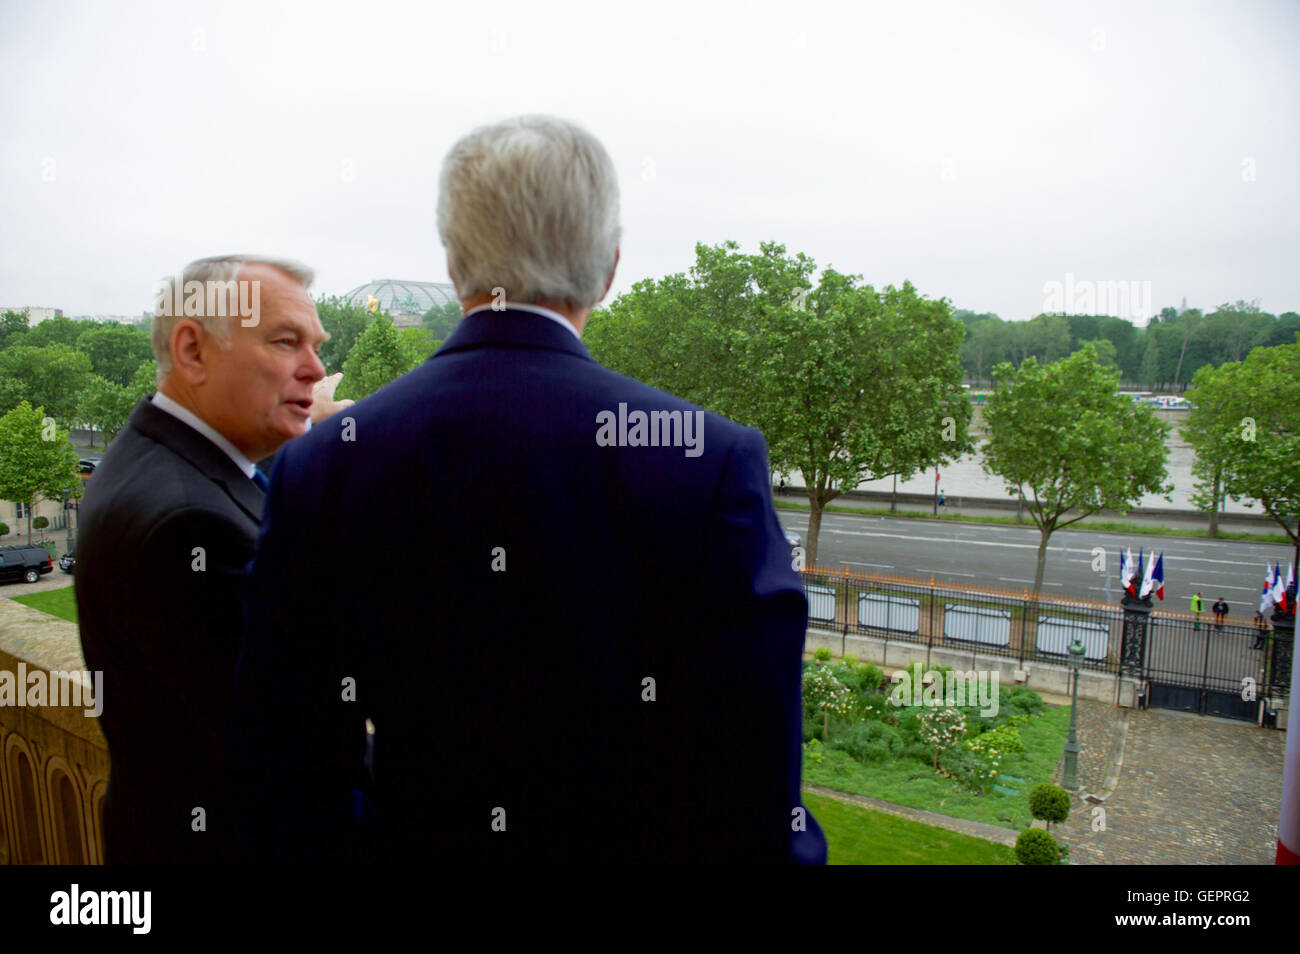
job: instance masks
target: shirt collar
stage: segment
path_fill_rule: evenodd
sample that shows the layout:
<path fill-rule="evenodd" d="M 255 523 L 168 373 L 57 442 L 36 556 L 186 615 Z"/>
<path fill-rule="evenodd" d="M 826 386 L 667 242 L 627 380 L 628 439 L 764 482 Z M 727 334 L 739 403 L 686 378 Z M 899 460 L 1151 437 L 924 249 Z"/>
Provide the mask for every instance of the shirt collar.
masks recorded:
<path fill-rule="evenodd" d="M 256 469 L 255 464 L 244 455 L 226 438 L 192 411 L 158 390 L 152 398 L 152 403 L 161 410 L 170 414 L 200 433 L 228 455 L 237 467 L 251 479 Z"/>
<path fill-rule="evenodd" d="M 581 342 L 581 336 L 571 321 L 556 311 L 536 304 L 526 303 L 508 302 L 505 308 L 493 308 L 493 303 L 487 303 L 477 306 L 464 314 L 465 318 L 482 311 L 487 310 L 501 311 L 505 310 L 518 311 L 525 311 L 546 317 L 560 324 L 576 338 Z"/>

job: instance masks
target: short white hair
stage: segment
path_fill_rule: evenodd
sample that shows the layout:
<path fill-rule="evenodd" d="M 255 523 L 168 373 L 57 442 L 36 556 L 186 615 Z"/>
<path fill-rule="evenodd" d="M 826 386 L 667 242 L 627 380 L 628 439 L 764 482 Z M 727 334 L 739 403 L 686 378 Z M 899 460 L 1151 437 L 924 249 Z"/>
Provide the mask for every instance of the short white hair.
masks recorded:
<path fill-rule="evenodd" d="M 507 301 L 561 303 L 577 309 L 588 309 L 602 298 L 614 263 L 620 235 L 617 176 L 611 158 L 598 140 L 578 125 L 554 117 L 533 115 L 513 118 L 474 130 L 451 147 L 442 167 L 436 224 L 462 301 L 503 291 Z"/>
<path fill-rule="evenodd" d="M 171 370 L 170 339 L 177 322 L 187 318 L 198 322 L 228 347 L 232 331 L 233 314 L 223 306 L 218 314 L 206 314 L 206 305 L 199 305 L 200 314 L 184 314 L 180 306 L 184 290 L 191 281 L 201 282 L 206 289 L 208 282 L 232 283 L 244 267 L 250 265 L 266 265 L 280 270 L 295 280 L 306 290 L 314 280 L 314 271 L 296 260 L 264 256 L 235 254 L 209 257 L 196 260 L 186 265 L 179 278 L 179 287 L 175 287 L 176 275 L 161 279 L 159 285 L 172 286 L 169 309 L 155 309 L 151 335 L 151 343 L 157 365 L 156 382 L 160 384 Z"/>

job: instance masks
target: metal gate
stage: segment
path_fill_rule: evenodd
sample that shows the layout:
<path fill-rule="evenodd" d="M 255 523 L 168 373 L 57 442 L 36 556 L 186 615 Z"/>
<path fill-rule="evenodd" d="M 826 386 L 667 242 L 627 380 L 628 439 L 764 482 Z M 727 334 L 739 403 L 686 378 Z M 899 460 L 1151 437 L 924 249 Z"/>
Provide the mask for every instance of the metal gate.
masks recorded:
<path fill-rule="evenodd" d="M 1197 619 L 1187 614 L 1153 612 L 1146 616 L 1137 606 L 1126 606 L 1122 659 L 1123 669 L 1141 678 L 1146 687 L 1146 705 L 1259 723 L 1262 701 L 1267 697 L 1286 693 L 1289 689 L 1291 665 L 1291 642 L 1250 626 L 1230 623 L 1216 624 L 1207 617 Z"/>

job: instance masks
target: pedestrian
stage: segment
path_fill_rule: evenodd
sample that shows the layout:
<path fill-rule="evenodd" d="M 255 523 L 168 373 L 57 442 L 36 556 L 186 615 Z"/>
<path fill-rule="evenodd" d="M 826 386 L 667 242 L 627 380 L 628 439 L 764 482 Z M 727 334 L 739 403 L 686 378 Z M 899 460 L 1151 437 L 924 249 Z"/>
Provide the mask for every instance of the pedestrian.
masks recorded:
<path fill-rule="evenodd" d="M 946 503 L 946 499 L 944 491 L 940 489 L 938 497 L 938 506 L 941 508 L 945 507 Z"/>
<path fill-rule="evenodd" d="M 1259 649 L 1263 647 L 1266 638 L 1268 634 L 1268 626 L 1267 621 L 1261 612 L 1257 610 L 1254 615 L 1252 623 L 1256 631 L 1256 639 L 1251 649 Z"/>
<path fill-rule="evenodd" d="M 1191 610 L 1194 616 L 1194 630 L 1200 630 L 1200 623 L 1203 611 L 1203 601 L 1202 594 L 1198 591 L 1191 599 Z"/>
<path fill-rule="evenodd" d="M 1221 596 L 1212 607 L 1212 612 L 1215 618 L 1215 626 L 1218 631 L 1222 631 L 1224 620 L 1229 610 L 1228 605 Z"/>

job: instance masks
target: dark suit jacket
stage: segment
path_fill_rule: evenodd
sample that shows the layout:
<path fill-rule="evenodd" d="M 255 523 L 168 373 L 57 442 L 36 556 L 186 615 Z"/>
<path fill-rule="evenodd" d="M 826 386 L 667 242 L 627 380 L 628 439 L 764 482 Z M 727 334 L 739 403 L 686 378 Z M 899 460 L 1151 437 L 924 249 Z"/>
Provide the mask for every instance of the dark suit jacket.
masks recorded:
<path fill-rule="evenodd" d="M 111 772 L 104 810 L 106 860 L 111 863 L 158 861 L 206 861 L 226 859 L 232 844 L 225 795 L 224 757 L 230 695 L 240 636 L 240 576 L 253 554 L 264 493 L 221 450 L 201 434 L 145 399 L 136 407 L 126 428 L 112 443 L 88 484 L 81 512 L 76 588 L 82 643 L 89 668 L 104 671 L 102 725 L 110 749 Z M 198 807 L 203 808 L 206 831 L 194 831 Z"/>
<path fill-rule="evenodd" d="M 771 502 L 765 443 L 760 433 L 703 411 L 703 453 L 688 457 L 683 446 L 599 446 L 597 413 L 637 409 L 694 413 L 698 408 L 596 364 L 578 339 L 543 316 L 509 311 L 471 315 L 427 363 L 287 446 L 274 470 L 257 558 L 247 581 L 246 642 L 237 677 L 231 765 L 252 842 L 269 858 L 337 857 L 356 812 L 365 718 L 375 723 L 374 796 L 381 858 L 429 861 L 822 861 L 825 840 L 800 803 L 801 683 L 806 601 Z M 318 597 L 298 606 L 279 595 L 305 577 Z"/>

